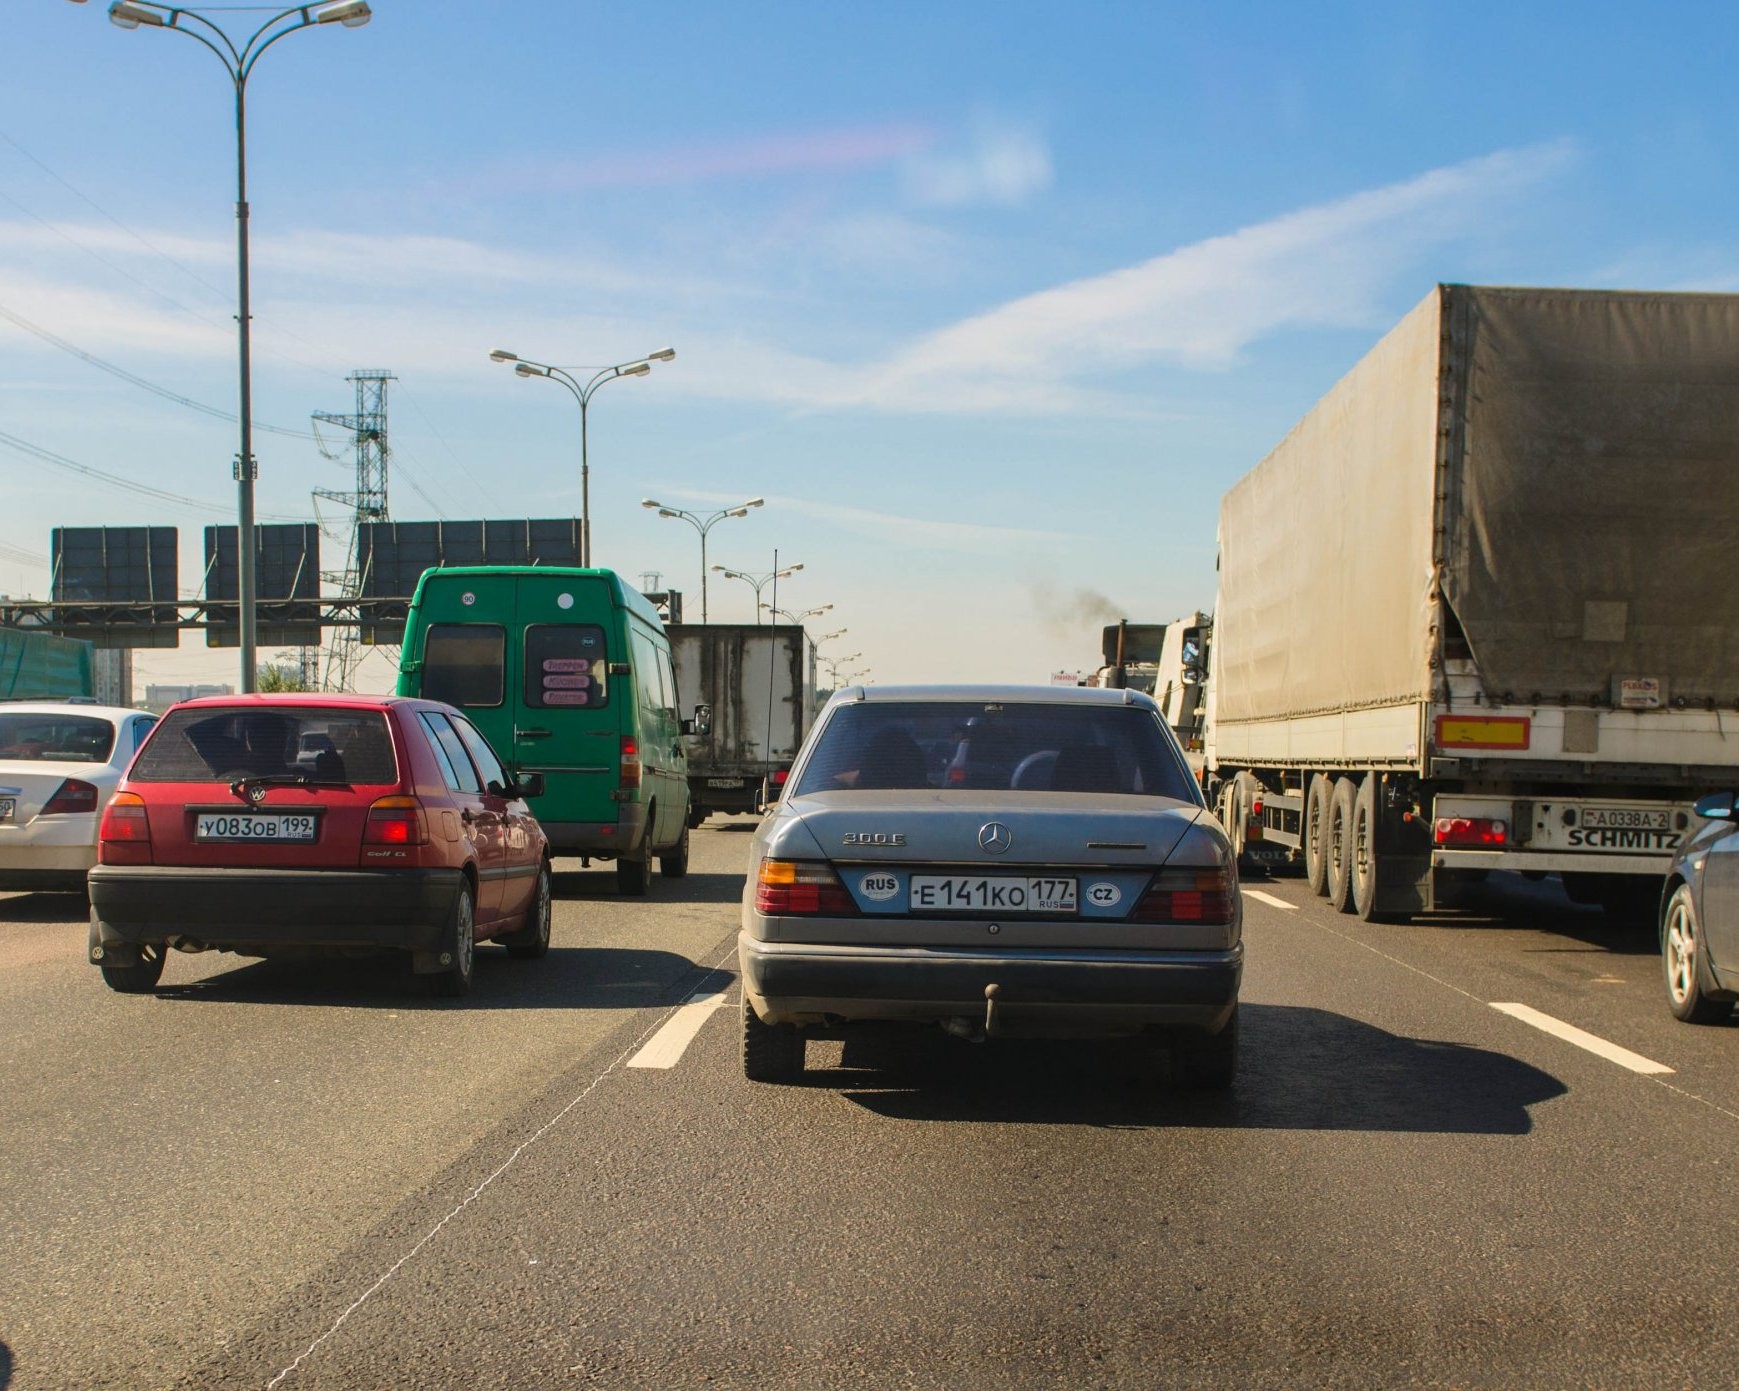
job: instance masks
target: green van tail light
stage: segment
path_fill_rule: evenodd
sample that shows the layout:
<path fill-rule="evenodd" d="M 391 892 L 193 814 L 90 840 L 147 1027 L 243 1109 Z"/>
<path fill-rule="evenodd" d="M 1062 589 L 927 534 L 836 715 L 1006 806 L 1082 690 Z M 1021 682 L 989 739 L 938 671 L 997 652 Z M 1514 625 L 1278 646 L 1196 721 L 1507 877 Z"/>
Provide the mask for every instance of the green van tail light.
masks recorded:
<path fill-rule="evenodd" d="M 376 799 L 369 807 L 363 833 L 363 844 L 403 846 L 427 844 L 429 840 L 427 820 L 421 803 L 415 796 L 391 795 Z"/>
<path fill-rule="evenodd" d="M 625 790 L 639 789 L 642 784 L 642 769 L 636 737 L 624 735 L 621 739 L 620 754 L 620 788 Z"/>

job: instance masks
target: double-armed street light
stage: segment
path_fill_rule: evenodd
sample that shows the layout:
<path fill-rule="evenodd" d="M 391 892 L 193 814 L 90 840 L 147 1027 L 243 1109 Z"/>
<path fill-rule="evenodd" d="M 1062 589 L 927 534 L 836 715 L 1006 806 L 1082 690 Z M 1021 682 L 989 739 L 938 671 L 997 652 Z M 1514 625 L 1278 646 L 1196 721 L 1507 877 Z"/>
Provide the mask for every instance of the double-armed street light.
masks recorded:
<path fill-rule="evenodd" d="M 668 506 L 652 499 L 643 499 L 642 506 L 649 509 L 655 509 L 658 516 L 685 520 L 696 528 L 700 537 L 701 573 L 701 616 L 703 624 L 707 622 L 707 578 L 706 543 L 707 534 L 716 523 L 730 517 L 745 517 L 750 509 L 764 506 L 764 499 L 757 497 L 731 507 L 717 511 L 702 517 L 683 509 Z"/>
<path fill-rule="evenodd" d="M 350 29 L 366 24 L 372 16 L 367 0 L 339 0 L 335 3 L 299 5 L 283 9 L 266 20 L 240 44 L 204 14 L 196 10 L 139 0 L 115 0 L 107 10 L 112 23 L 123 29 L 164 29 L 187 35 L 215 54 L 229 73 L 234 88 L 237 162 L 237 226 L 239 389 L 240 446 L 232 474 L 238 485 L 238 591 L 241 691 L 252 692 L 256 685 L 257 601 L 254 512 L 254 488 L 258 468 L 251 449 L 251 359 L 249 285 L 249 210 L 246 191 L 245 91 L 248 78 L 262 53 L 279 39 L 306 28 L 336 23 Z"/>
<path fill-rule="evenodd" d="M 516 375 L 527 378 L 540 377 L 560 383 L 572 393 L 580 405 L 582 424 L 581 511 L 580 562 L 583 567 L 593 564 L 589 517 L 589 467 L 587 445 L 587 412 L 591 396 L 605 383 L 622 377 L 640 377 L 649 374 L 654 362 L 669 362 L 676 356 L 674 348 L 666 347 L 634 360 L 601 368 L 583 384 L 566 370 L 558 366 L 527 360 L 505 349 L 495 349 L 489 355 L 491 360 L 500 363 L 513 362 Z"/>
<path fill-rule="evenodd" d="M 770 613 L 775 617 L 783 617 L 789 622 L 800 626 L 805 618 L 821 615 L 835 607 L 829 603 L 797 613 L 782 609 L 770 609 Z"/>
<path fill-rule="evenodd" d="M 763 575 L 755 575 L 718 565 L 711 566 L 712 571 L 723 574 L 727 578 L 732 578 L 744 581 L 753 587 L 755 594 L 757 625 L 761 622 L 762 601 L 760 596 L 763 587 L 772 582 L 789 577 L 804 568 L 803 563 L 797 563 Z M 774 590 L 776 596 L 776 582 Z"/>

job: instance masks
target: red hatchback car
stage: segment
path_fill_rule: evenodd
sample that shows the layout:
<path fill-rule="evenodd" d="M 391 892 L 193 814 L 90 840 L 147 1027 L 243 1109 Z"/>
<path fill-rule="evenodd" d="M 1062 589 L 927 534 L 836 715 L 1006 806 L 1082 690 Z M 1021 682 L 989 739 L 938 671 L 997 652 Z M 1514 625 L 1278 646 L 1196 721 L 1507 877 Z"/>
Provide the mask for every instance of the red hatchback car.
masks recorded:
<path fill-rule="evenodd" d="M 439 701 L 299 693 L 206 698 L 174 706 L 153 730 L 103 812 L 96 865 L 87 876 L 91 905 L 89 956 L 113 990 L 138 994 L 156 987 L 168 948 L 273 956 L 398 951 L 443 995 L 463 995 L 471 986 L 476 941 L 498 939 L 513 957 L 541 958 L 550 941 L 550 852 L 545 836 L 523 799 L 541 791 L 537 774 L 515 783 L 465 716 Z"/>

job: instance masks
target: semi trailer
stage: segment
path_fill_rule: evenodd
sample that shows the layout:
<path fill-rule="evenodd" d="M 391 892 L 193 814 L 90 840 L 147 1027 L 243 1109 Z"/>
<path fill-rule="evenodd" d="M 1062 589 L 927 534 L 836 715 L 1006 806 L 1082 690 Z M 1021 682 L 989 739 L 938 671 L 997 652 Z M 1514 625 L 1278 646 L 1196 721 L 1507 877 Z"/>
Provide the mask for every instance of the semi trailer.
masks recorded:
<path fill-rule="evenodd" d="M 1440 286 L 1415 307 L 1221 500 L 1217 604 L 1202 647 L 1212 653 L 1202 697 L 1205 787 L 1246 862 L 1300 864 L 1312 889 L 1367 919 L 1407 916 L 1445 903 L 1458 883 L 1496 869 L 1559 875 L 1570 897 L 1622 914 L 1648 913 L 1701 790 L 1732 784 L 1739 759 L 1739 587 L 1727 582 L 1739 528 L 1739 296 Z"/>

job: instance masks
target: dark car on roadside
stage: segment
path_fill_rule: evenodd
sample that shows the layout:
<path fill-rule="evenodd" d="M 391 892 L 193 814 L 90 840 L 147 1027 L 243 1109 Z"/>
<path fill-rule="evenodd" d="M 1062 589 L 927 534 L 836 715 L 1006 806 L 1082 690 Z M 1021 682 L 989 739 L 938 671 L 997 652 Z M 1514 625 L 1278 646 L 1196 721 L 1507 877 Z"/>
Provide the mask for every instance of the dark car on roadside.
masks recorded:
<path fill-rule="evenodd" d="M 1693 808 L 1701 820 L 1676 853 L 1664 884 L 1660 921 L 1663 972 L 1670 1010 L 1680 1021 L 1703 1024 L 1726 1021 L 1739 998 L 1739 793 L 1724 791 L 1699 798 Z"/>
<path fill-rule="evenodd" d="M 1234 855 L 1152 698 L 1134 691 L 1062 687 L 855 687 L 835 694 L 806 741 L 781 798 L 757 830 L 751 850 L 739 942 L 743 1068 L 751 1081 L 792 1081 L 802 1073 L 808 1039 L 843 1037 L 862 1024 L 929 1024 L 966 1039 L 1021 1035 L 1147 1039 L 1167 1049 L 1176 1080 L 1187 1086 L 1220 1090 L 1234 1081 L 1242 956 L 1241 907 Z"/>
<path fill-rule="evenodd" d="M 439 994 L 462 995 L 471 987 L 477 942 L 497 940 L 515 957 L 542 958 L 550 946 L 550 846 L 524 800 L 538 791 L 536 774 L 515 783 L 465 716 L 441 702 L 410 698 L 307 694 L 208 697 L 174 706 L 152 732 L 102 813 L 96 865 L 89 872 L 89 958 L 114 990 L 140 994 L 157 986 L 168 950 L 219 950 L 260 957 L 397 953 Z"/>

